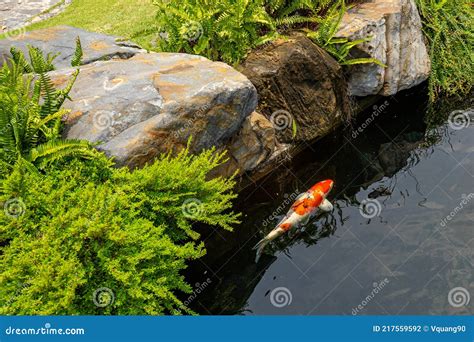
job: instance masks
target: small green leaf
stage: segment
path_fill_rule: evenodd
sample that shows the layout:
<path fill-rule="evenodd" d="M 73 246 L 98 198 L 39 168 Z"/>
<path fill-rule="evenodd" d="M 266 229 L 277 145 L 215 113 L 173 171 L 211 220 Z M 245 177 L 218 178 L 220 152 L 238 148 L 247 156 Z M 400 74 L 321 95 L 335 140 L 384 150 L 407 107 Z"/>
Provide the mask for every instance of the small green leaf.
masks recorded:
<path fill-rule="evenodd" d="M 356 58 L 354 59 L 346 60 L 341 62 L 340 64 L 343 65 L 348 65 L 367 64 L 376 64 L 380 66 L 385 68 L 387 66 L 377 59 L 373 58 Z"/>

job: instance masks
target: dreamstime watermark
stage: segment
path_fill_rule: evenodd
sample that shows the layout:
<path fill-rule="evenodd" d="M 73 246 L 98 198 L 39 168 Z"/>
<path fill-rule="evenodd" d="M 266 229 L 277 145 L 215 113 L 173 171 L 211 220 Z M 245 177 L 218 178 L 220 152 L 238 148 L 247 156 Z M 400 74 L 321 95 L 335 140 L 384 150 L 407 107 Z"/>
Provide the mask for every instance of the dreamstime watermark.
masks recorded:
<path fill-rule="evenodd" d="M 93 125 L 96 129 L 100 130 L 104 130 L 111 127 L 114 123 L 115 122 L 113 112 L 104 110 L 99 110 L 93 114 Z"/>
<path fill-rule="evenodd" d="M 120 87 L 125 81 L 123 78 L 117 77 L 112 79 L 106 78 L 105 78 L 103 82 L 103 86 L 104 90 L 109 91 L 113 91 Z"/>
<path fill-rule="evenodd" d="M 16 28 L 9 30 L 7 30 L 4 34 L 6 39 L 10 41 L 16 41 L 22 39 L 26 34 L 26 28 L 24 27 L 19 27 L 21 28 Z"/>
<path fill-rule="evenodd" d="M 113 304 L 115 300 L 115 298 L 114 294 L 112 290 L 106 287 L 102 287 L 95 290 L 92 296 L 93 303 L 98 307 L 100 308 L 104 308 Z"/>
<path fill-rule="evenodd" d="M 21 198 L 12 198 L 7 200 L 4 204 L 4 212 L 7 217 L 12 218 L 17 218 L 21 216 L 25 213 L 26 209 L 26 205 L 25 204 L 22 200 Z"/>
<path fill-rule="evenodd" d="M 450 127 L 454 130 L 460 130 L 469 126 L 471 122 L 471 117 L 474 113 L 474 109 L 472 108 L 471 108 L 467 110 L 456 110 L 450 113 L 448 119 L 448 123 Z"/>
<path fill-rule="evenodd" d="M 199 22 L 195 21 L 190 21 L 183 24 L 180 29 L 180 33 L 183 39 L 187 40 L 189 42 L 195 42 L 203 35 L 204 31 L 203 27 L 202 26 Z"/>
<path fill-rule="evenodd" d="M 192 293 L 191 293 L 183 303 L 187 308 L 212 282 L 210 278 L 207 278 L 204 282 L 200 283 L 196 283 Z"/>
<path fill-rule="evenodd" d="M 7 306 L 12 305 L 10 304 L 14 303 L 15 299 L 16 298 L 20 295 L 23 290 L 28 288 L 30 285 L 31 284 L 24 283 L 20 283 L 17 290 L 16 290 L 6 303 Z"/>
<path fill-rule="evenodd" d="M 468 195 L 464 194 L 461 196 L 462 198 L 461 202 L 455 207 L 452 210 L 446 217 L 441 220 L 440 225 L 445 228 L 449 221 L 451 221 L 460 211 L 464 209 L 467 204 L 473 199 L 474 199 L 474 193 L 469 193 Z"/>
<path fill-rule="evenodd" d="M 281 131 L 286 129 L 292 125 L 293 120 L 293 116 L 288 111 L 284 110 L 278 110 L 274 112 L 273 112 L 270 117 L 270 121 L 275 129 Z"/>
<path fill-rule="evenodd" d="M 201 201 L 195 198 L 189 198 L 191 199 L 186 199 L 183 203 L 181 208 L 183 213 L 185 217 L 192 219 L 194 219 L 198 217 L 203 213 L 204 209 L 204 207 Z"/>
<path fill-rule="evenodd" d="M 283 308 L 281 307 L 289 306 L 292 302 L 293 297 L 291 292 L 288 288 L 284 287 L 277 287 L 272 290 L 270 294 L 270 301 L 272 305 L 278 308 Z"/>
<path fill-rule="evenodd" d="M 352 138 L 354 139 L 366 129 L 379 115 L 385 112 L 390 103 L 386 100 L 385 102 L 378 106 L 376 105 L 373 106 L 373 110 L 371 114 L 357 129 L 352 131 Z"/>
<path fill-rule="evenodd" d="M 288 204 L 293 203 L 296 198 L 298 197 L 298 192 L 294 192 L 289 195 L 285 194 L 284 196 L 285 198 L 281 203 L 262 223 L 262 224 L 265 228 L 268 224 L 270 224 L 283 212 L 288 209 L 287 208 Z"/>
<path fill-rule="evenodd" d="M 50 323 L 45 323 L 44 327 L 36 328 L 18 328 L 10 326 L 5 329 L 5 334 L 8 335 L 85 335 L 85 329 L 81 328 L 53 328 Z"/>
<path fill-rule="evenodd" d="M 462 287 L 455 287 L 450 290 L 448 294 L 448 301 L 450 305 L 456 308 L 458 308 L 469 305 L 470 300 L 470 294 L 466 288 Z"/>
<path fill-rule="evenodd" d="M 372 290 L 362 301 L 358 306 L 352 309 L 352 315 L 356 315 L 366 307 L 375 297 L 389 282 L 390 281 L 386 278 L 379 283 L 375 282 L 374 281 L 373 286 L 374 287 Z"/>
<path fill-rule="evenodd" d="M 169 40 L 169 33 L 166 31 L 162 31 L 154 35 L 153 40 L 152 38 L 151 43 L 152 47 L 156 48 L 160 45 L 159 42 L 161 41 L 168 42 Z"/>
<path fill-rule="evenodd" d="M 382 210 L 382 206 L 380 202 L 378 200 L 374 199 L 366 199 L 361 202 L 361 203 L 359 207 L 359 211 L 362 216 L 370 219 L 380 215 L 380 214 Z"/>
<path fill-rule="evenodd" d="M 205 117 L 208 112 L 211 108 L 212 106 L 209 104 L 207 104 L 192 114 L 192 116 L 185 121 L 184 125 L 177 130 L 173 131 L 172 135 L 174 139 L 178 139 L 184 136 L 185 132 L 189 131 L 193 126 L 198 119 Z"/>

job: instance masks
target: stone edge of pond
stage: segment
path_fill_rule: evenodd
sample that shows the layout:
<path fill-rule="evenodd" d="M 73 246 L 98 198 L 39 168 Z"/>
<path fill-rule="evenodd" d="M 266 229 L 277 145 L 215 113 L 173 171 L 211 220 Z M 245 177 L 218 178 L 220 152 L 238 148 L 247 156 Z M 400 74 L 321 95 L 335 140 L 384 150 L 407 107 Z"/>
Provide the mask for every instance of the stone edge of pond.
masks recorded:
<path fill-rule="evenodd" d="M 415 86 L 426 80 L 429 74 L 429 58 L 422 37 L 420 18 L 413 0 L 375 0 L 352 7 L 344 16 L 338 35 L 353 40 L 368 34 L 376 35 L 370 41 L 358 46 L 356 52 L 362 55 L 379 59 L 388 66 L 384 69 L 377 65 L 360 65 L 343 68 L 327 53 L 303 35 L 294 34 L 288 39 L 275 41 L 250 54 L 237 70 L 221 62 L 213 62 L 203 57 L 176 53 L 149 53 L 113 39 L 113 53 L 89 59 L 78 79 L 78 84 L 96 89 L 95 93 L 113 99 L 114 94 L 130 101 L 94 101 L 93 95 L 78 89 L 67 106 L 74 111 L 66 120 L 67 132 L 75 132 L 73 137 L 96 141 L 106 137 L 118 143 L 104 144 L 107 153 L 131 167 L 139 166 L 152 159 L 166 148 L 183 147 L 193 132 L 193 153 L 214 146 L 220 151 L 226 150 L 230 161 L 215 170 L 215 175 L 229 176 L 238 170 L 240 176 L 246 174 L 239 186 L 255 182 L 302 151 L 302 145 L 308 145 L 331 133 L 381 98 Z M 60 42 L 64 46 L 63 31 L 49 28 L 51 37 L 44 41 L 44 29 L 28 32 L 29 43 L 34 45 L 36 36 L 43 46 Z M 93 42 L 85 47 L 85 56 L 107 50 L 94 38 Z M 107 114 L 105 119 L 115 124 L 97 128 L 97 113 Z M 72 71 L 66 68 L 53 73 L 59 82 Z M 97 75 L 102 73 L 109 75 L 97 85 Z M 362 93 L 354 92 L 355 85 L 350 82 L 355 82 L 363 88 Z M 136 74 L 146 75 L 146 82 L 135 78 Z M 188 83 L 191 78 L 200 85 L 199 89 Z M 20 40 L 11 40 L 11 45 L 25 44 Z M 409 62 L 417 56 L 423 59 L 414 64 Z M 400 67 L 407 64 L 413 65 L 413 70 Z M 131 150 L 139 154 L 136 158 L 130 155 Z M 62 6 L 67 6 L 72 0 L 65 0 Z M 361 95 L 356 102 L 350 96 Z M 140 159 L 139 164 L 131 161 Z"/>

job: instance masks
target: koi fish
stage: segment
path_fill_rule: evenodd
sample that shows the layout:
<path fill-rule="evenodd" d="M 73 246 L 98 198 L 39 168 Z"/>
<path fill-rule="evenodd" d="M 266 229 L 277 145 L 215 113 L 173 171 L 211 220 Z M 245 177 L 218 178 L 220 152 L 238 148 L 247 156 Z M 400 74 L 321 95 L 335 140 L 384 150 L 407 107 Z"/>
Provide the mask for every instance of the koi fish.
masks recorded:
<path fill-rule="evenodd" d="M 314 185 L 307 191 L 298 196 L 285 216 L 272 231 L 255 245 L 253 249 L 257 249 L 255 262 L 257 263 L 266 245 L 280 236 L 292 229 L 297 228 L 302 225 L 307 224 L 311 217 L 316 213 L 318 208 L 323 211 L 328 212 L 333 210 L 333 206 L 326 198 L 326 197 L 333 187 L 334 182 L 331 180 L 324 180 Z"/>

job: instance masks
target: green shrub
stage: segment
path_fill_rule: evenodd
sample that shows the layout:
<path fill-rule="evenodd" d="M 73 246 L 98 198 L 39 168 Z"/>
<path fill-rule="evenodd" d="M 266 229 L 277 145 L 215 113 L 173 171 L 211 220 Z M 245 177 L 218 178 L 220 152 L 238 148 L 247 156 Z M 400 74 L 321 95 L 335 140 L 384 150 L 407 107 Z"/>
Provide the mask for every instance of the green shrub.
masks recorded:
<path fill-rule="evenodd" d="M 283 33 L 292 29 L 306 29 L 309 35 L 316 43 L 330 52 L 342 64 L 378 63 L 377 60 L 368 58 L 348 59 L 347 57 L 351 48 L 367 40 L 352 42 L 337 40 L 333 38 L 342 17 L 346 9 L 344 0 L 221 0 L 214 1 L 202 0 L 186 0 L 177 2 L 164 0 L 154 0 L 154 4 L 158 7 L 157 21 L 159 34 L 156 40 L 157 50 L 172 52 L 184 52 L 203 55 L 213 60 L 221 60 L 233 64 L 238 63 L 245 58 L 249 51 L 261 45 L 278 37 Z"/>
<path fill-rule="evenodd" d="M 131 172 L 127 169 L 112 169 L 109 162 L 105 157 L 92 161 L 75 160 L 52 165 L 45 169 L 46 174 L 13 172 L 3 183 L 0 201 L 4 203 L 5 211 L 0 211 L 0 314 L 61 314 L 65 315 L 88 314 L 179 314 L 192 312 L 177 298 L 177 294 L 190 292 L 192 288 L 184 281 L 181 271 L 186 268 L 186 262 L 203 256 L 205 252 L 203 243 L 197 241 L 199 235 L 192 223 L 199 222 L 228 229 L 237 221 L 238 215 L 228 211 L 231 207 L 233 181 L 220 178 L 207 180 L 208 172 L 222 162 L 222 156 L 208 150 L 197 156 L 191 156 L 185 151 L 175 158 L 165 156 L 143 169 Z"/>
<path fill-rule="evenodd" d="M 370 41 L 371 37 L 350 41 L 346 38 L 339 38 L 335 37 L 343 17 L 346 11 L 345 1 L 340 1 L 338 0 L 330 7 L 323 17 L 317 19 L 318 27 L 314 30 L 307 30 L 307 36 L 313 40 L 318 45 L 323 48 L 335 58 L 339 64 L 344 65 L 367 64 L 374 63 L 384 67 L 386 66 L 375 58 L 350 58 L 350 52 L 352 48 L 362 43 Z"/>
<path fill-rule="evenodd" d="M 64 89 L 56 89 L 47 73 L 54 68 L 53 61 L 56 55 L 48 54 L 45 58 L 41 49 L 29 46 L 30 61 L 27 61 L 22 52 L 13 48 L 11 49 L 12 57 L 0 70 L 0 170 L 2 175 L 10 172 L 14 166 L 18 164 L 31 170 L 37 167 L 42 168 L 48 163 L 69 156 L 81 156 L 87 158 L 93 158 L 97 155 L 88 142 L 77 140 L 63 140 L 60 135 L 61 118 L 68 112 L 60 108 L 68 97 L 79 71 L 75 72 Z"/>
<path fill-rule="evenodd" d="M 215 1 L 203 0 L 187 0 L 181 1 L 153 0 L 158 9 L 157 19 L 158 31 L 162 32 L 156 42 L 159 49 L 163 51 L 192 53 L 202 55 L 214 60 L 222 60 L 232 64 L 241 60 L 250 49 L 266 41 L 274 35 L 276 28 L 272 18 L 268 14 L 265 9 L 263 0 L 219 0 Z"/>
<path fill-rule="evenodd" d="M 0 204 L 3 208 L 0 212 L 0 314 L 174 314 L 193 313 L 177 298 L 179 294 L 192 292 L 181 273 L 188 261 L 204 256 L 205 249 L 193 224 L 197 222 L 230 230 L 233 224 L 238 222 L 238 215 L 230 212 L 234 179 L 208 178 L 208 173 L 223 161 L 223 155 L 211 150 L 191 157 L 186 149 L 174 158 L 167 154 L 141 170 L 113 169 L 113 162 L 95 150 L 86 141 L 60 140 L 61 118 L 65 113 L 61 108 L 77 76 L 76 72 L 65 89 L 55 89 L 46 72 L 53 69 L 54 55 L 45 56 L 38 48 L 30 48 L 30 62 L 20 51 L 12 49 L 12 58 L 0 71 Z M 82 56 L 81 44 L 77 39 L 73 65 L 80 65 Z"/>
<path fill-rule="evenodd" d="M 283 18 L 292 15 L 296 12 L 301 11 L 308 11 L 311 13 L 318 12 L 323 9 L 327 7 L 336 0 L 266 0 L 265 5 L 268 11 L 273 17 L 278 18 Z"/>
<path fill-rule="evenodd" d="M 28 52 L 30 61 L 27 61 L 22 51 L 17 49 L 12 46 L 10 50 L 12 56 L 11 58 L 11 62 L 20 67 L 20 72 L 23 73 L 38 73 L 36 74 L 44 73 L 55 70 L 54 60 L 60 53 L 55 54 L 49 53 L 45 56 L 43 52 L 40 48 L 28 45 Z"/>
<path fill-rule="evenodd" d="M 466 95 L 471 91 L 474 79 L 474 10 L 471 0 L 416 0 L 422 17 L 424 34 L 429 40 L 432 69 L 429 84 L 430 97 L 434 101 L 441 95 L 449 96 L 458 95 Z"/>

